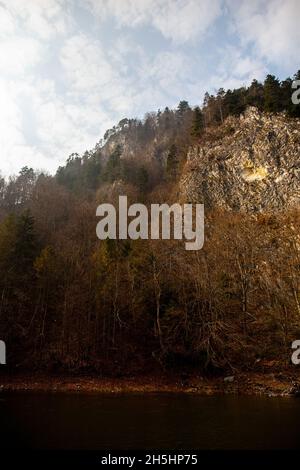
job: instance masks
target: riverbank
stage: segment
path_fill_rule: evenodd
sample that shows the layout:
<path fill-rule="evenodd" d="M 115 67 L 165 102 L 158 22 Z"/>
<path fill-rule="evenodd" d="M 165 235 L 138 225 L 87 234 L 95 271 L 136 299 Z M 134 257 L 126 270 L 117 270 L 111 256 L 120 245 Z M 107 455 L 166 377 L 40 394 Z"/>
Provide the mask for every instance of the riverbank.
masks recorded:
<path fill-rule="evenodd" d="M 143 376 L 120 378 L 101 378 L 93 376 L 53 376 L 37 374 L 33 375 L 0 375 L 0 392 L 15 391 L 54 392 L 110 393 L 114 394 L 123 393 L 184 393 L 208 396 L 222 394 L 247 395 L 284 396 L 300 396 L 300 375 L 295 372 L 288 371 L 284 373 L 241 373 L 227 377 L 207 378 L 199 376 L 170 376 L 166 375 L 154 376 Z"/>

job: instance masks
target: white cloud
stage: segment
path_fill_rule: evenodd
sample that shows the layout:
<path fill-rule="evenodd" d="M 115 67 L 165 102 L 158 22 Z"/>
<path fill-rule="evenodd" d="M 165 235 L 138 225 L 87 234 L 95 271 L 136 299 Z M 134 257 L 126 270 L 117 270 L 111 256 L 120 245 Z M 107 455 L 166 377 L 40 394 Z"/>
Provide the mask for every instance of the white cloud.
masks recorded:
<path fill-rule="evenodd" d="M 22 112 L 18 104 L 18 85 L 14 82 L 9 84 L 3 80 L 0 80 L 0 124 L 1 172 L 5 175 L 16 173 L 21 167 L 29 164 L 39 168 L 42 163 L 50 163 L 45 161 L 43 154 L 34 147 L 26 142 L 23 131 L 23 117 Z"/>
<path fill-rule="evenodd" d="M 133 28 L 145 25 L 150 25 L 162 34 L 165 38 L 170 39 L 176 43 L 183 43 L 196 38 L 205 33 L 218 17 L 221 13 L 221 0 L 114 0 L 87 0 L 90 7 L 100 20 L 105 20 L 109 16 L 114 17 L 119 26 L 125 26 Z"/>
<path fill-rule="evenodd" d="M 202 35 L 212 26 L 214 22 L 219 16 L 221 12 L 221 2 L 218 0 L 186 0 L 172 1 L 170 0 L 166 2 L 160 2 L 153 17 L 153 25 L 167 38 L 179 43 L 183 43 Z"/>
<path fill-rule="evenodd" d="M 243 49 L 232 46 L 226 46 L 219 50 L 219 53 L 222 58 L 218 66 L 217 72 L 219 77 L 217 81 L 220 87 L 227 88 L 234 88 L 243 85 L 247 85 L 255 78 L 260 81 L 265 77 L 268 70 L 267 68 L 261 59 L 249 55 L 245 55 Z"/>
<path fill-rule="evenodd" d="M 138 96 L 140 99 L 140 104 L 146 102 L 149 107 L 148 111 L 152 111 L 162 106 L 175 97 L 175 101 L 184 94 L 188 92 L 192 74 L 192 64 L 189 58 L 182 53 L 177 51 L 162 51 L 152 58 L 144 57 L 139 66 L 137 73 L 139 80 L 138 85 L 139 91 Z M 184 91 L 181 87 L 184 82 Z M 144 100 L 148 95 L 148 100 Z"/>
<path fill-rule="evenodd" d="M 5 37 L 10 34 L 14 34 L 15 28 L 14 19 L 11 13 L 4 7 L 0 5 L 0 37 Z"/>
<path fill-rule="evenodd" d="M 82 34 L 71 37 L 67 40 L 61 51 L 60 59 L 66 73 L 66 77 L 70 81 L 73 91 L 90 93 L 96 89 L 104 87 L 117 77 L 109 61 L 106 59 L 99 41 L 93 41 Z"/>
<path fill-rule="evenodd" d="M 33 104 L 33 108 L 34 114 L 38 116 L 37 135 L 41 142 L 44 149 L 53 156 L 64 158 L 74 151 L 82 152 L 94 145 L 99 137 L 101 131 L 104 131 L 101 125 L 106 125 L 109 120 L 106 114 L 89 106 L 80 103 L 76 104 L 70 103 L 65 99 L 56 94 L 51 83 L 47 84 L 40 84 L 41 88 L 45 87 L 43 92 L 35 93 Z M 49 92 L 45 94 L 47 86 L 49 87 Z"/>
<path fill-rule="evenodd" d="M 162 51 L 153 56 L 147 56 L 140 47 L 130 41 L 121 44 L 118 40 L 107 52 L 100 42 L 81 34 L 68 39 L 61 51 L 61 60 L 68 85 L 68 94 L 75 100 L 83 102 L 94 110 L 97 105 L 99 111 L 105 108 L 117 121 L 123 117 L 135 115 L 141 116 L 147 111 L 154 110 L 182 93 L 182 82 L 188 89 L 191 71 L 191 65 L 189 60 L 183 53 L 176 51 Z M 132 53 L 134 57 L 134 63 L 130 68 L 126 65 L 127 59 Z"/>
<path fill-rule="evenodd" d="M 227 0 L 230 11 L 233 17 L 236 30 L 239 34 L 243 44 L 249 43 L 254 45 L 256 54 L 269 62 L 279 66 L 283 64 L 287 66 L 297 68 L 299 61 L 298 45 L 300 42 L 300 29 L 299 25 L 300 11 L 300 4 L 299 0 L 268 0 L 267 2 L 263 0 L 254 0 L 250 2 L 247 0 Z"/>
<path fill-rule="evenodd" d="M 113 124 L 107 113 L 103 112 L 97 105 L 97 102 L 93 105 L 82 102 L 76 102 L 58 94 L 55 88 L 54 82 L 50 80 L 35 81 L 34 87 L 28 90 L 29 95 L 31 96 L 32 110 L 33 115 L 38 117 L 35 129 L 40 148 L 44 155 L 51 159 L 53 170 L 57 169 L 58 165 L 64 163 L 68 155 L 74 152 L 81 153 L 93 147 L 107 128 Z"/>
<path fill-rule="evenodd" d="M 65 33 L 71 20 L 68 7 L 72 4 L 71 0 L 2 0 L 0 6 L 0 26 L 4 23 L 9 24 L 9 32 L 13 32 L 17 27 L 28 33 L 32 33 L 38 36 L 42 39 L 48 39 L 57 34 Z"/>
<path fill-rule="evenodd" d="M 97 109 L 100 117 L 101 109 L 109 109 L 111 116 L 120 117 L 120 113 L 130 113 L 132 110 L 130 101 L 130 97 L 135 86 L 132 76 L 127 75 L 128 70 L 125 64 L 124 57 L 119 48 L 116 54 L 114 54 L 115 49 L 114 46 L 108 53 L 99 41 L 90 38 L 85 35 L 81 34 L 72 37 L 67 40 L 61 51 L 60 58 L 68 87 L 68 94 L 74 101 L 83 103 L 92 110 Z"/>
<path fill-rule="evenodd" d="M 30 165 L 37 168 L 55 172 L 58 166 L 64 163 L 68 155 L 76 151 L 80 153 L 93 147 L 96 142 L 112 122 L 106 114 L 95 108 L 81 104 L 68 103 L 65 98 L 57 94 L 53 81 L 32 78 L 25 84 L 21 84 L 14 81 L 8 85 L 6 81 L 0 80 L 0 120 L 1 172 L 6 175 L 18 172 L 23 165 Z M 33 127 L 30 131 L 34 134 L 35 144 L 27 139 L 25 124 L 29 118 Z"/>
<path fill-rule="evenodd" d="M 17 37 L 13 37 L 0 42 L 0 73 L 7 75 L 18 75 L 23 74 L 27 70 L 37 65 L 42 58 L 42 48 L 39 42 L 31 38 Z"/>

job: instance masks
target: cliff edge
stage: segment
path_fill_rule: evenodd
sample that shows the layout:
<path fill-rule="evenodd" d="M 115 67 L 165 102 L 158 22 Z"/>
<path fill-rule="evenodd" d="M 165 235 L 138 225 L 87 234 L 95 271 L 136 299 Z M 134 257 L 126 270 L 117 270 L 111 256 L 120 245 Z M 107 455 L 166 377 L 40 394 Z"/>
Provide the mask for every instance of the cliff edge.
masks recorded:
<path fill-rule="evenodd" d="M 249 107 L 244 114 L 239 117 L 229 117 L 222 126 L 209 132 L 203 144 L 197 145 L 190 148 L 180 182 L 180 191 L 181 197 L 185 202 L 204 203 L 207 208 L 218 207 L 231 210 L 249 212 L 278 211 L 298 205 L 300 200 L 300 119 L 288 119 L 284 113 L 274 115 L 260 112 L 255 108 Z"/>

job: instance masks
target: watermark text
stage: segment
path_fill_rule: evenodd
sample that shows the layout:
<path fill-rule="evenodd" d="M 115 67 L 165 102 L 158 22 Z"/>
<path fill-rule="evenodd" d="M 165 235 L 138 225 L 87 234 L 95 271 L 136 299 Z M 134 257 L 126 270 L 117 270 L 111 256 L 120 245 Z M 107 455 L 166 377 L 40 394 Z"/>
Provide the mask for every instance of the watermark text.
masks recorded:
<path fill-rule="evenodd" d="M 299 365 L 300 363 L 300 340 L 295 340 L 292 344 L 292 349 L 295 350 L 292 355 L 291 360 L 294 365 Z"/>
<path fill-rule="evenodd" d="M 118 221 L 116 208 L 111 204 L 107 203 L 99 205 L 96 211 L 96 215 L 102 218 L 97 225 L 96 232 L 98 238 L 102 240 L 107 239 L 130 239 L 134 240 L 141 239 L 163 239 L 167 240 L 172 238 L 178 240 L 186 239 L 185 246 L 185 250 L 198 250 L 202 248 L 204 243 L 204 204 L 185 204 L 181 205 L 176 203 L 170 206 L 167 204 L 151 204 L 150 210 L 143 204 L 138 203 L 128 206 L 127 196 L 119 196 Z M 128 217 L 132 218 L 129 222 Z"/>
<path fill-rule="evenodd" d="M 5 365 L 6 363 L 6 346 L 4 341 L 0 340 L 0 365 Z"/>
<path fill-rule="evenodd" d="M 292 84 L 292 89 L 296 89 L 295 90 L 292 94 L 292 103 L 296 105 L 300 104 L 300 80 L 294 80 Z"/>

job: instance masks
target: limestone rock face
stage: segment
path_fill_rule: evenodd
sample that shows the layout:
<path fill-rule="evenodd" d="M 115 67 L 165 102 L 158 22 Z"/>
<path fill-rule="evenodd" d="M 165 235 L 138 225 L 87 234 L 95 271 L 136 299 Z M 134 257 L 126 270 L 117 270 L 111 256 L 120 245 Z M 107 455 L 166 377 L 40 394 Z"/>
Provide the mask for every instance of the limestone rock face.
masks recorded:
<path fill-rule="evenodd" d="M 255 212 L 271 210 L 275 211 L 299 205 L 300 187 L 300 119 L 288 119 L 284 114 L 272 115 L 259 112 L 256 108 L 249 107 L 243 116 L 237 117 L 229 117 L 214 135 L 210 136 L 203 145 L 194 147 L 189 150 L 187 160 L 180 183 L 180 189 L 181 199 L 186 202 L 204 203 L 207 208 L 218 207 L 239 211 Z"/>

